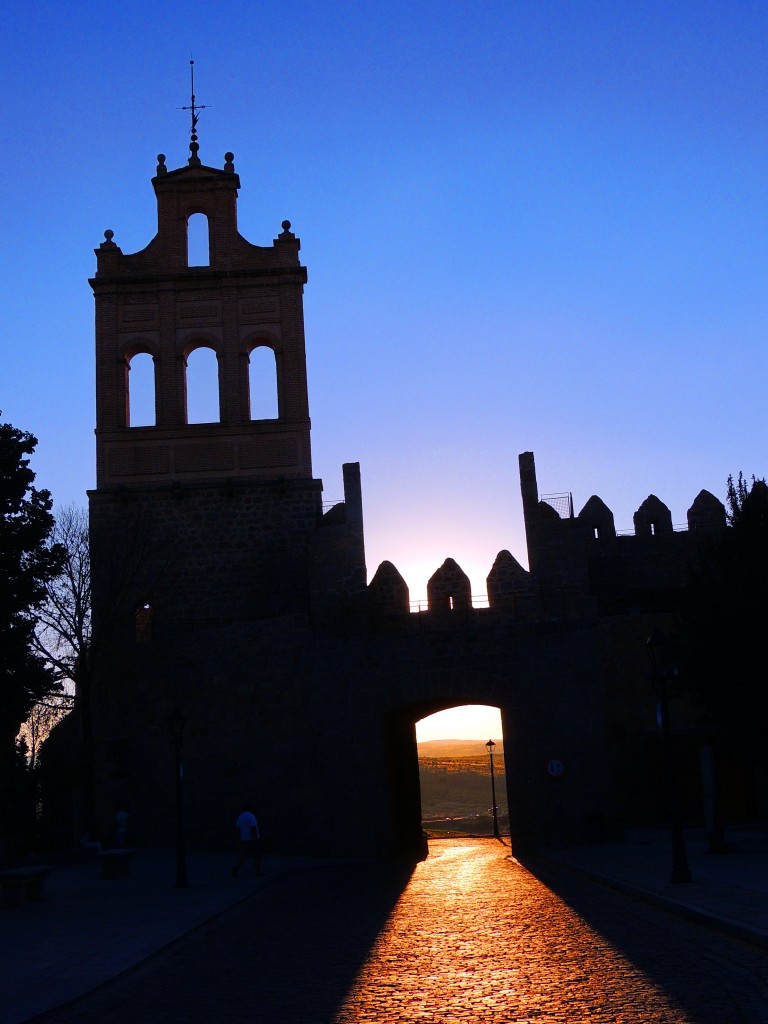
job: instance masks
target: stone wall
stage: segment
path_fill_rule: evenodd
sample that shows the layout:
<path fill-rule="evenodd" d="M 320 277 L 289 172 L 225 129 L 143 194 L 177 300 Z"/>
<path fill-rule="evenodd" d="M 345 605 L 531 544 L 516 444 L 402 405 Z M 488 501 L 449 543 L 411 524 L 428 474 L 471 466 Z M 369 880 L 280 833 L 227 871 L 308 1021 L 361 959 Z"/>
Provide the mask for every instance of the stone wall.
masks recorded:
<path fill-rule="evenodd" d="M 501 708 L 513 840 L 518 850 L 614 834 L 635 815 L 652 813 L 658 793 L 637 786 L 638 765 L 651 778 L 659 765 L 655 701 L 644 643 L 654 627 L 670 628 L 669 594 L 679 594 L 696 532 L 633 537 L 600 536 L 590 517 L 545 518 L 535 531 L 539 573 L 526 571 L 508 552 L 500 553 L 489 575 L 489 608 L 472 608 L 462 569 L 451 559 L 433 575 L 428 611 L 410 613 L 407 587 L 394 566 L 385 562 L 366 587 L 359 466 L 344 467 L 345 500 L 322 515 L 320 481 L 248 481 L 95 492 L 92 496 L 92 529 L 100 643 L 96 650 L 100 684 L 94 699 L 102 815 L 117 801 L 130 804 L 137 842 L 172 841 L 172 766 L 166 719 L 176 707 L 186 718 L 185 756 L 186 815 L 190 843 L 207 846 L 226 844 L 239 801 L 250 798 L 259 808 L 270 849 L 340 856 L 419 856 L 422 847 L 415 721 L 445 707 L 481 703 Z M 547 583 L 551 562 L 576 567 L 572 580 Z M 547 771 L 553 761 L 565 767 L 561 775 Z"/>
<path fill-rule="evenodd" d="M 101 490 L 90 494 L 94 600 L 99 616 L 110 616 L 114 607 L 128 615 L 145 606 L 150 606 L 155 637 L 233 622 L 240 622 L 308 610 L 309 559 L 320 516 L 321 482 L 312 480 L 260 481 L 235 481 L 206 484 L 178 484 L 126 490 Z"/>
<path fill-rule="evenodd" d="M 166 722 L 171 711 L 178 706 L 186 718 L 184 749 L 187 829 L 193 845 L 220 847 L 230 841 L 232 822 L 240 800 L 253 799 L 262 820 L 269 850 L 341 856 L 418 856 L 422 849 L 414 723 L 420 717 L 454 704 L 487 703 L 502 708 L 508 785 L 517 847 L 544 845 L 584 835 L 590 821 L 615 822 L 619 794 L 615 791 L 606 741 L 598 637 L 589 624 L 507 627 L 491 612 L 465 624 L 407 622 L 400 634 L 330 635 L 302 615 L 193 631 L 143 645 L 117 644 L 102 658 L 101 671 L 111 679 L 97 703 L 99 784 L 105 816 L 117 801 L 130 805 L 136 842 L 173 841 L 173 767 Z M 555 757 L 567 767 L 555 786 L 545 767 Z"/>
<path fill-rule="evenodd" d="M 124 255 L 109 232 L 96 252 L 97 490 L 90 494 L 94 627 L 92 704 L 99 813 L 105 837 L 117 802 L 129 806 L 133 843 L 173 843 L 175 778 L 168 719 L 176 709 L 184 716 L 184 801 L 188 840 L 195 846 L 231 846 L 234 820 L 245 799 L 257 806 L 268 850 L 328 855 L 415 857 L 423 855 L 415 723 L 435 711 L 464 704 L 489 704 L 501 708 L 512 839 L 517 850 L 611 834 L 638 808 L 637 767 L 654 748 L 655 703 L 643 644 L 654 626 L 668 626 L 697 542 L 724 526 L 722 505 L 702 491 L 689 512 L 688 532 L 674 531 L 669 510 L 652 495 L 637 509 L 634 537 L 617 536 L 611 511 L 594 496 L 579 514 L 562 516 L 538 494 L 533 453 L 519 456 L 529 569 L 503 550 L 489 570 L 487 608 L 473 608 L 468 578 L 457 561 L 448 558 L 428 582 L 428 610 L 412 615 L 407 584 L 391 562 L 378 567 L 368 584 L 360 465 L 344 465 L 344 501 L 324 511 L 321 482 L 312 476 L 302 297 L 306 271 L 298 262 L 299 244 L 287 221 L 271 246 L 253 246 L 238 234 L 236 222 L 237 175 L 229 153 L 222 170 L 201 165 L 194 143 L 187 166 L 170 172 L 160 158 L 153 183 L 158 205 L 158 233 L 142 251 Z M 220 421 L 204 424 L 187 423 L 185 360 L 200 345 L 217 355 Z M 250 420 L 248 358 L 260 344 L 276 353 L 278 418 Z M 129 361 L 138 352 L 151 354 L 155 369 L 156 425 L 130 426 Z M 190 266 L 186 248 L 189 216 L 202 212 L 209 218 L 210 265 Z"/>

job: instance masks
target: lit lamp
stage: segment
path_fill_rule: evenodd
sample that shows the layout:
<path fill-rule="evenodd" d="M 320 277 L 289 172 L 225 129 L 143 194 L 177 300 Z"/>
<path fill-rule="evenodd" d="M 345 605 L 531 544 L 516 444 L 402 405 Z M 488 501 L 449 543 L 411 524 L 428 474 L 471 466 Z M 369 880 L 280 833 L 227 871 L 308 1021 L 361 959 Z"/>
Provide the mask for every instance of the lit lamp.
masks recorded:
<path fill-rule="evenodd" d="M 488 751 L 490 764 L 490 770 L 492 794 L 493 831 L 494 837 L 501 839 L 498 822 L 495 782 L 494 757 L 495 743 L 491 738 L 485 745 Z"/>
<path fill-rule="evenodd" d="M 175 757 L 175 794 L 176 816 L 176 887 L 188 887 L 184 837 L 183 818 L 182 786 L 183 780 L 183 766 L 181 760 L 181 752 L 185 722 L 185 718 L 177 706 L 169 715 L 167 721 L 169 734 Z"/>
<path fill-rule="evenodd" d="M 682 826 L 678 788 L 677 765 L 672 741 L 668 702 L 669 698 L 668 687 L 669 677 L 677 674 L 677 667 L 670 661 L 668 653 L 669 645 L 668 639 L 659 629 L 654 629 L 651 635 L 646 642 L 646 648 L 651 664 L 658 700 L 658 715 L 661 728 L 664 751 L 671 825 L 672 849 L 672 870 L 670 882 L 675 883 L 692 882 L 692 877 L 687 858 Z"/>

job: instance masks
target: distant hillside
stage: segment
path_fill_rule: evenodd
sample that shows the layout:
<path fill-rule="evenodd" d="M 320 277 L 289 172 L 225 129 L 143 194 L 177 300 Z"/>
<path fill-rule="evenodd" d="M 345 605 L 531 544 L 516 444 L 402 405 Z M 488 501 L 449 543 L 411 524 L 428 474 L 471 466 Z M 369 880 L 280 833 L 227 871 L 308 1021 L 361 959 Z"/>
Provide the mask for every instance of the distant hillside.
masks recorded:
<path fill-rule="evenodd" d="M 433 822 L 437 819 L 478 819 L 487 815 L 492 801 L 488 752 L 483 740 L 429 740 L 418 745 L 422 817 L 423 822 Z M 499 741 L 494 751 L 494 765 L 496 777 L 497 802 L 499 814 L 507 815 L 503 747 Z"/>
<path fill-rule="evenodd" d="M 438 758 L 475 757 L 482 756 L 488 758 L 488 751 L 483 740 L 440 739 L 418 743 L 418 754 L 420 758 Z M 503 743 L 497 740 L 494 756 L 503 756 Z"/>

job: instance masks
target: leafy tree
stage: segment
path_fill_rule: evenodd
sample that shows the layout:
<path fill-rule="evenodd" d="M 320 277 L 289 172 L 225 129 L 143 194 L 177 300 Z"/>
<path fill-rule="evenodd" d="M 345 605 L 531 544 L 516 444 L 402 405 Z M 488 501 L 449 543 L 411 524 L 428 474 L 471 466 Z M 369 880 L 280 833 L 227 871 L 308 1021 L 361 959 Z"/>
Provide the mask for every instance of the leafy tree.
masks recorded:
<path fill-rule="evenodd" d="M 0 424 L 0 603 L 0 778 L 8 780 L 15 776 L 14 766 L 17 760 L 15 740 L 21 726 L 35 705 L 60 688 L 51 668 L 35 649 L 34 640 L 37 610 L 45 599 L 47 586 L 60 572 L 64 554 L 59 546 L 47 543 L 54 525 L 50 492 L 33 487 L 35 475 L 28 464 L 38 442 L 35 437 L 6 423 Z M 0 802 L 0 812 L 7 828 L 14 798 L 7 785 Z"/>
<path fill-rule="evenodd" d="M 756 479 L 753 475 L 751 486 L 740 471 L 738 481 L 734 482 L 732 475 L 728 479 L 727 500 L 728 504 L 727 517 L 730 525 L 749 532 L 753 539 L 764 545 L 768 528 L 768 486 L 764 478 Z"/>
<path fill-rule="evenodd" d="M 740 472 L 737 482 L 729 476 L 727 495 L 727 528 L 719 538 L 704 548 L 691 576 L 683 622 L 686 686 L 713 723 L 721 741 L 742 758 L 755 761 L 768 770 L 768 747 L 764 741 L 768 724 L 768 676 L 766 644 L 768 633 L 768 605 L 765 596 L 768 585 L 768 487 L 763 479 L 746 480 Z"/>

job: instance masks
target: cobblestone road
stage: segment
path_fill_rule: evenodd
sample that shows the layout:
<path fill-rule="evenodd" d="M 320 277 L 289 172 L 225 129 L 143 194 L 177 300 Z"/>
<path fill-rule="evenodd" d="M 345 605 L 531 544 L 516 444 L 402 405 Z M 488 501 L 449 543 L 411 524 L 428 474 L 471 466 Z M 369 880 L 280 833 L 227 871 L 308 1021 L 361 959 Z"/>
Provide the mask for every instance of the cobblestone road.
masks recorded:
<path fill-rule="evenodd" d="M 143 966 L 46 1020 L 60 1024 L 163 1024 L 210 1022 L 262 1024 L 451 1024 L 756 1024 L 768 1023 L 768 957 L 765 953 L 572 876 L 552 871 L 544 884 L 508 857 L 508 851 L 494 840 L 461 840 L 433 843 L 431 856 L 409 876 L 371 865 L 315 870 L 279 881 L 238 908 L 201 927 Z"/>

